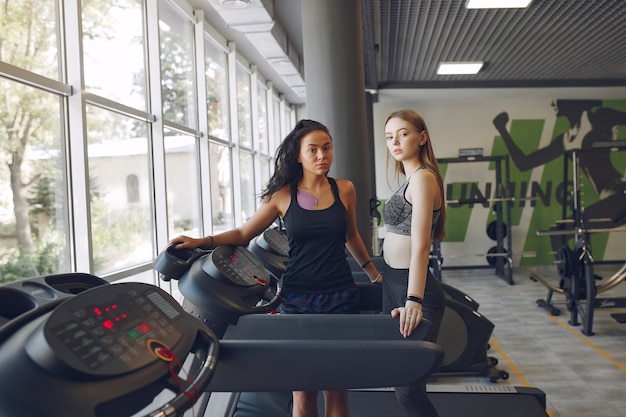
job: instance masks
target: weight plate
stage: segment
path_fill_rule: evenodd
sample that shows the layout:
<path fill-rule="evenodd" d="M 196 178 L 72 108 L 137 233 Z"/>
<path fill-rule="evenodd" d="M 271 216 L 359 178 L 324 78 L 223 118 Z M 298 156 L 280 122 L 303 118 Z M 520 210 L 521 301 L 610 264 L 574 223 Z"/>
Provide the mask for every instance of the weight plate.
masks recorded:
<path fill-rule="evenodd" d="M 488 237 L 492 240 L 497 240 L 497 221 L 493 219 L 488 225 L 486 229 L 486 233 Z M 507 227 L 505 223 L 501 223 L 501 238 L 505 238 L 507 235 Z"/>
<path fill-rule="evenodd" d="M 557 273 L 561 278 L 566 279 L 570 278 L 573 272 L 574 268 L 573 262 L 574 256 L 573 252 L 567 246 L 563 245 L 555 254 L 556 260 Z"/>
<path fill-rule="evenodd" d="M 497 253 L 498 253 L 498 248 L 497 246 L 493 246 L 488 250 L 486 258 L 489 265 L 494 266 L 495 266 L 497 261 L 496 256 L 490 256 L 490 254 Z"/>

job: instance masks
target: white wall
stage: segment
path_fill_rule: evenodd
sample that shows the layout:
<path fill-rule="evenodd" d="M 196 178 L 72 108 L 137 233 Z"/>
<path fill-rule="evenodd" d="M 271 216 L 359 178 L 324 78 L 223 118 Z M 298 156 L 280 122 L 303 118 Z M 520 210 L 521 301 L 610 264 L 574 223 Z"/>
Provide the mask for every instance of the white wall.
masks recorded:
<path fill-rule="evenodd" d="M 557 99 L 573 99 L 626 100 L 626 87 L 602 87 L 598 88 L 486 89 L 380 90 L 373 110 L 374 120 L 377 195 L 379 199 L 387 199 L 396 187 L 396 183 L 390 185 L 393 173 L 386 170 L 387 151 L 384 136 L 384 121 L 390 112 L 404 108 L 413 109 L 423 116 L 427 124 L 435 153 L 438 158 L 457 158 L 459 148 L 484 148 L 484 155 L 491 155 L 494 138 L 499 135 L 492 122 L 495 116 L 504 111 L 508 112 L 510 120 L 531 119 L 545 120 L 539 146 L 543 147 L 551 141 L 557 117 L 551 103 Z M 449 245 L 445 250 L 458 256 L 472 252 L 484 254 L 495 242 L 490 242 L 484 232 L 489 210 L 478 208 L 472 210 L 470 226 L 475 225 L 476 231 L 467 234 L 471 242 L 461 242 Z M 449 164 L 444 182 L 494 181 L 494 174 L 478 164 Z M 525 243 L 529 233 L 536 233 L 528 228 L 528 224 L 533 208 L 524 208 L 520 224 L 513 228 L 513 249 L 518 255 L 514 260 L 514 266 L 520 263 L 521 253 L 528 250 Z M 622 236 L 610 237 L 610 243 L 601 258 L 606 260 L 624 259 L 625 255 L 619 249 L 626 241 L 622 232 Z M 464 265 L 485 264 L 484 257 L 473 260 L 460 258 L 457 263 Z M 542 172 L 542 168 L 534 168 L 531 179 L 539 181 Z M 451 266 L 455 261 L 448 259 L 447 264 Z"/>
<path fill-rule="evenodd" d="M 458 157 L 458 148 L 485 147 L 485 155 L 489 154 L 492 141 L 498 134 L 492 123 L 493 118 L 505 109 L 513 119 L 545 119 L 556 116 L 550 104 L 556 99 L 626 99 L 626 87 L 603 87 L 601 88 L 586 88 L 498 89 L 434 89 L 428 90 L 406 89 L 382 90 L 378 91 L 378 102 L 373 105 L 376 163 L 377 193 L 379 198 L 386 199 L 392 192 L 387 183 L 385 170 L 386 144 L 384 138 L 384 121 L 390 112 L 405 108 L 415 110 L 423 116 L 429 129 L 435 154 L 439 158 Z M 553 123 L 546 119 L 546 130 L 543 140 L 549 140 Z"/>

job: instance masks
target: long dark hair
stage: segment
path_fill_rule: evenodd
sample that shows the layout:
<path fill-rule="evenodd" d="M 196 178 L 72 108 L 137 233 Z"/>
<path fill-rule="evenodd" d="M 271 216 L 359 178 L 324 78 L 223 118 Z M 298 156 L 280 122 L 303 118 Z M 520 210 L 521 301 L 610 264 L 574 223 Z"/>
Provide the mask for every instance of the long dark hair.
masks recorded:
<path fill-rule="evenodd" d="M 424 119 L 420 114 L 412 110 L 400 110 L 392 113 L 388 116 L 385 122 L 385 127 L 390 119 L 395 118 L 401 119 L 413 125 L 418 132 L 425 132 L 427 139 L 425 144 L 419 148 L 419 159 L 426 169 L 432 172 L 435 176 L 439 187 L 439 191 L 442 199 L 441 212 L 438 220 L 435 226 L 433 238 L 437 240 L 442 240 L 445 236 L 444 226 L 446 215 L 446 207 L 443 180 L 431 143 L 430 135 Z M 395 161 L 394 179 L 399 172 L 406 175 L 403 164 L 399 161 Z M 388 158 L 391 157 L 388 150 Z"/>
<path fill-rule="evenodd" d="M 305 119 L 299 121 L 291 132 L 287 135 L 278 148 L 276 152 L 274 172 L 261 195 L 261 200 L 270 199 L 272 195 L 286 185 L 295 183 L 301 179 L 303 175 L 302 165 L 298 161 L 302 138 L 313 131 L 322 131 L 332 138 L 326 126 L 316 121 Z"/>

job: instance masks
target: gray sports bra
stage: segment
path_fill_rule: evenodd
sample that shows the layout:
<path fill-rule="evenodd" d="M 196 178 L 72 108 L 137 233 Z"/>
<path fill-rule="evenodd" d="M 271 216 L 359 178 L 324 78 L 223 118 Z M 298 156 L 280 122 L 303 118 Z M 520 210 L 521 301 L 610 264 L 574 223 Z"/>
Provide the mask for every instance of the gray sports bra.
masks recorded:
<path fill-rule="evenodd" d="M 418 171 L 425 167 L 422 166 L 409 176 L 402 185 L 385 203 L 382 210 L 384 220 L 387 231 L 398 234 L 410 236 L 411 232 L 411 221 L 412 205 L 406 199 L 405 194 L 410 178 Z M 441 213 L 441 209 L 433 211 L 431 234 L 431 238 L 433 237 L 436 224 Z"/>

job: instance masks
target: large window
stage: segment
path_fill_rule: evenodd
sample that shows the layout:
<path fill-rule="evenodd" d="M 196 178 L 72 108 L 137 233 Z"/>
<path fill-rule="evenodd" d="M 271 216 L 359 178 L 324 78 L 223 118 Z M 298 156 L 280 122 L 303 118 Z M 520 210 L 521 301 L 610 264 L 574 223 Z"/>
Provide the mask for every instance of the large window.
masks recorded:
<path fill-rule="evenodd" d="M 228 139 L 230 135 L 230 126 L 229 107 L 228 84 L 227 59 L 226 53 L 209 39 L 205 39 L 205 50 L 206 82 L 207 90 L 206 94 L 208 126 L 210 136 L 224 140 Z"/>
<path fill-rule="evenodd" d="M 84 0 L 82 11 L 84 64 L 85 68 L 85 85 L 87 90 L 93 93 L 137 109 L 146 110 L 147 105 L 146 94 L 145 47 L 142 3 L 135 0 L 118 0 L 109 2 Z"/>
<path fill-rule="evenodd" d="M 242 64 L 238 63 L 236 74 L 237 110 L 239 154 L 239 172 L 238 170 L 240 190 L 239 194 L 241 205 L 240 219 L 243 221 L 247 220 L 254 212 L 256 207 L 255 200 L 254 173 L 254 162 L 252 153 L 253 145 L 252 131 L 251 124 L 252 120 L 251 93 L 251 79 L 249 71 Z"/>
<path fill-rule="evenodd" d="M 209 146 L 210 156 L 210 169 L 211 195 L 213 219 L 213 232 L 217 233 L 234 227 L 233 199 L 232 192 L 232 154 L 230 146 L 217 143 L 211 142 Z"/>
<path fill-rule="evenodd" d="M 269 125 L 268 100 L 268 91 L 264 84 L 259 82 L 257 86 L 257 117 L 258 121 L 257 125 L 258 139 L 259 161 L 260 170 L 258 179 L 259 183 L 257 187 L 261 191 L 267 184 L 270 177 L 272 166 L 271 167 L 272 157 L 270 154 Z M 260 202 L 257 198 L 257 207 Z"/>
<path fill-rule="evenodd" d="M 271 132 L 281 132 L 285 108 L 277 90 L 270 89 L 249 61 L 204 21 L 197 21 L 191 2 L 184 0 L 55 0 L 40 2 L 16 0 L 0 6 L 0 142 L 0 283 L 38 276 L 70 272 L 88 272 L 110 280 L 157 278 L 151 265 L 166 240 L 180 233 L 195 235 L 217 233 L 242 223 L 256 210 L 260 189 L 270 178 L 276 141 Z"/>
<path fill-rule="evenodd" d="M 159 6 L 159 15 L 161 19 L 159 23 L 161 75 L 163 110 L 164 119 L 187 127 L 196 128 L 197 124 L 196 117 L 196 104 L 195 88 L 193 27 L 190 21 L 167 1 L 160 1 Z"/>
<path fill-rule="evenodd" d="M 53 0 L 47 1 L 5 1 L 0 8 L 0 59 L 9 64 L 55 80 L 60 80 L 60 53 L 58 49 L 59 37 L 57 13 L 58 7 L 58 2 Z"/>
<path fill-rule="evenodd" d="M 183 233 L 197 237 L 201 232 L 200 215 L 200 194 L 197 143 L 197 139 L 193 136 L 179 133 L 166 129 L 165 134 L 167 204 L 169 216 L 168 235 L 173 237 Z"/>
<path fill-rule="evenodd" d="M 239 145 L 246 148 L 250 149 L 252 148 L 251 109 L 251 98 L 250 75 L 247 69 L 244 68 L 243 65 L 238 64 L 236 74 L 237 107 L 238 135 Z"/>
<path fill-rule="evenodd" d="M 69 271 L 68 254 L 68 207 L 65 152 L 61 123 L 62 107 L 60 98 L 56 95 L 0 78 L 0 89 L 3 93 L 0 97 L 0 192 L 0 283 L 41 275 Z"/>
<path fill-rule="evenodd" d="M 214 234 L 234 227 L 232 167 L 231 137 L 229 99 L 228 57 L 226 51 L 208 38 L 205 41 L 205 61 L 206 71 L 205 75 L 207 90 L 207 114 L 210 143 L 209 147 L 210 159 L 210 195 L 212 219 L 212 230 Z"/>
<path fill-rule="evenodd" d="M 286 135 L 283 130 L 281 121 L 282 117 L 281 105 L 280 100 L 277 96 L 272 100 L 273 110 L 273 132 L 274 136 L 272 139 L 274 143 L 279 144 Z"/>
<path fill-rule="evenodd" d="M 151 183 L 147 124 L 91 105 L 87 109 L 90 209 L 93 250 L 93 261 L 95 274 L 102 274 L 150 261 L 153 253 L 152 248 L 154 226 L 151 220 Z M 129 201 L 127 188 L 129 175 L 137 178 L 138 201 Z"/>
<path fill-rule="evenodd" d="M 264 85 L 258 82 L 257 89 L 257 121 L 258 143 L 258 149 L 263 155 L 269 155 L 268 109 L 268 92 Z"/>
<path fill-rule="evenodd" d="M 241 219 L 244 221 L 251 217 L 254 213 L 256 209 L 256 200 L 254 180 L 254 163 L 253 156 L 249 151 L 241 150 L 239 154 L 240 158 L 240 174 L 241 196 Z"/>
<path fill-rule="evenodd" d="M 68 243 L 68 215 L 65 149 L 61 121 L 64 115 L 61 96 L 15 82 L 5 78 L 0 78 L 0 184 L 0 284 L 18 279 L 69 270 Z M 31 80 L 35 78 L 35 74 L 50 79 L 46 87 L 53 87 L 60 79 L 59 25 L 57 18 L 58 3 L 54 1 L 38 2 L 4 2 L 0 10 L 0 58 L 2 62 L 26 71 L 25 76 Z"/>

